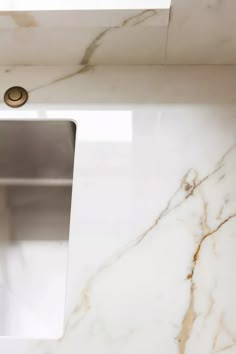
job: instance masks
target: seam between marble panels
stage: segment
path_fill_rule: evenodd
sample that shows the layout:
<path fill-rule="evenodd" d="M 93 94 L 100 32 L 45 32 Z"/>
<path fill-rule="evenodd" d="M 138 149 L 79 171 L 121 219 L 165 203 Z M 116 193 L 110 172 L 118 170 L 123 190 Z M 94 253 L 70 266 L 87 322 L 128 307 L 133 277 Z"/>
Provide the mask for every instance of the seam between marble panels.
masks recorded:
<path fill-rule="evenodd" d="M 169 41 L 170 27 L 172 16 L 172 7 L 170 7 L 169 14 L 168 24 L 166 36 L 166 42 L 165 47 L 163 60 L 163 64 L 166 65 L 168 60 L 167 55 L 168 57 L 168 49 Z"/>

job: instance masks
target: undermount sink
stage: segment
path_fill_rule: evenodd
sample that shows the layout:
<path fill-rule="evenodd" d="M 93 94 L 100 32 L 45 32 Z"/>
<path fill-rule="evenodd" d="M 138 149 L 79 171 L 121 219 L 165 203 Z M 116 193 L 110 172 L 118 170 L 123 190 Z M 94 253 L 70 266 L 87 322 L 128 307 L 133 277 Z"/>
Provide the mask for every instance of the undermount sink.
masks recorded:
<path fill-rule="evenodd" d="M 64 307 L 65 299 L 68 243 L 69 234 L 75 135 L 75 125 L 68 121 L 0 121 L 0 128 L 0 265 L 1 269 L 0 282 L 0 292 L 1 296 L 0 309 L 1 318 L 0 325 L 0 336 L 6 336 L 40 338 L 55 338 L 61 335 L 63 328 Z"/>

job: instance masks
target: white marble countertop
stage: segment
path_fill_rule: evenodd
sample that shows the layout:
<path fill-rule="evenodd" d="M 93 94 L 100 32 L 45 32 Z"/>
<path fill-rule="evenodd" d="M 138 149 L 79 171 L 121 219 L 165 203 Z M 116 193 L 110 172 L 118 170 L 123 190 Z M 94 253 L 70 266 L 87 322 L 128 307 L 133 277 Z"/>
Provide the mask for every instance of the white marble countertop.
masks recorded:
<path fill-rule="evenodd" d="M 74 119 L 78 125 L 72 207 L 67 296 L 65 318 L 65 332 L 56 340 L 0 339 L 0 352 L 7 354 L 95 354 L 156 354 L 158 349 L 162 353 L 177 354 L 235 354 L 235 256 L 234 252 L 236 200 L 235 177 L 236 112 L 235 99 L 236 67 L 142 67 L 92 68 L 80 71 L 81 67 L 28 68 L 6 67 L 0 71 L 0 95 L 12 84 L 23 84 L 30 92 L 28 105 L 14 111 L 0 102 L 0 119 Z M 9 288 L 14 298 L 14 292 L 1 269 L 0 276 L 1 286 Z M 24 257 L 24 249 L 19 246 L 15 255 L 15 261 Z M 19 306 L 25 306 L 24 295 L 15 298 Z M 26 279 L 30 269 L 25 263 L 23 275 Z"/>

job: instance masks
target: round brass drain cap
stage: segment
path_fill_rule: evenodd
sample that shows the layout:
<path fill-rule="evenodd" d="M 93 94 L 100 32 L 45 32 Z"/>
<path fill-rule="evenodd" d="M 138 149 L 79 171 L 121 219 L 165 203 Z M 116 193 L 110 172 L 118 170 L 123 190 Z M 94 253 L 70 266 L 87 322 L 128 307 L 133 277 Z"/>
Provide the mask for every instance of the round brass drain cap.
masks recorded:
<path fill-rule="evenodd" d="M 20 107 L 26 103 L 28 99 L 28 95 L 27 91 L 23 88 L 19 86 L 15 86 L 10 88 L 5 92 L 4 96 L 4 100 L 7 105 L 13 108 L 15 108 Z"/>

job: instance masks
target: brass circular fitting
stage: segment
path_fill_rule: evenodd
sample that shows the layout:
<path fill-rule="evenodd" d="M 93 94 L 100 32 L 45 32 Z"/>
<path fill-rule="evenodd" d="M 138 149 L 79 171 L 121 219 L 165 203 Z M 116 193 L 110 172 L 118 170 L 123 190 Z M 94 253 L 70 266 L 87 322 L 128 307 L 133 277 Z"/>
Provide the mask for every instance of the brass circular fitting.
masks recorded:
<path fill-rule="evenodd" d="M 15 86 L 10 88 L 5 92 L 4 96 L 4 100 L 7 105 L 13 108 L 17 108 L 22 106 L 26 103 L 28 99 L 28 95 L 27 91 L 23 88 L 19 86 Z"/>

